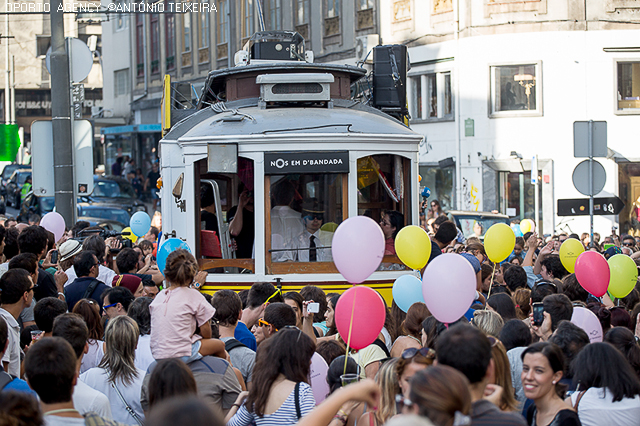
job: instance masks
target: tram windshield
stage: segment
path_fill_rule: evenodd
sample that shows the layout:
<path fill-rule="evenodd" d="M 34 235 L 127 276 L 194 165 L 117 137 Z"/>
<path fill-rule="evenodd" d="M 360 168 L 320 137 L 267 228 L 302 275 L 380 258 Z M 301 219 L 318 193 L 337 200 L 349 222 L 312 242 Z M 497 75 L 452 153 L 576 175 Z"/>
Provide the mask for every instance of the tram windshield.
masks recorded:
<path fill-rule="evenodd" d="M 270 249 L 272 262 L 331 262 L 331 243 L 335 230 L 342 221 L 344 209 L 342 188 L 343 182 L 343 174 L 288 174 L 286 175 L 272 175 L 270 191 L 271 204 L 270 217 L 271 240 Z"/>

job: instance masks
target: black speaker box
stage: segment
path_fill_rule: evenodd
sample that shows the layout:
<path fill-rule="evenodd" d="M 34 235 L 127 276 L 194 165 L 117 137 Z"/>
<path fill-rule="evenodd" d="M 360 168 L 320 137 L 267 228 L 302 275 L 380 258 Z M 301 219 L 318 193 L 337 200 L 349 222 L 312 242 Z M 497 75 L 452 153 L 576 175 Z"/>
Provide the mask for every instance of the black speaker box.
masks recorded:
<path fill-rule="evenodd" d="M 376 46 L 373 50 L 373 106 L 380 109 L 406 113 L 406 85 L 408 62 L 407 47 L 403 45 L 390 45 L 386 46 Z"/>

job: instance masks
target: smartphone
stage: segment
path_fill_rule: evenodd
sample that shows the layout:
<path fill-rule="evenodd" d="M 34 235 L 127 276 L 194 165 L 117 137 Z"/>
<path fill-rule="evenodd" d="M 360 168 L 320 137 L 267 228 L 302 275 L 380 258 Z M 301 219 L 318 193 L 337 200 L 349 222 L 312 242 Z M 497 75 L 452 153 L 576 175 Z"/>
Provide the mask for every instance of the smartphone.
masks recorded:
<path fill-rule="evenodd" d="M 310 302 L 307 306 L 307 312 L 310 313 L 319 313 L 319 303 L 315 302 L 311 303 Z"/>
<path fill-rule="evenodd" d="M 541 302 L 536 302 L 538 303 L 534 303 L 532 307 L 533 311 L 533 325 L 538 326 L 538 327 L 542 325 L 544 319 L 544 315 L 543 314 L 544 310 L 543 303 Z"/>
<path fill-rule="evenodd" d="M 58 250 L 53 250 L 51 254 L 51 263 L 54 264 L 58 263 L 58 258 L 59 254 Z"/>

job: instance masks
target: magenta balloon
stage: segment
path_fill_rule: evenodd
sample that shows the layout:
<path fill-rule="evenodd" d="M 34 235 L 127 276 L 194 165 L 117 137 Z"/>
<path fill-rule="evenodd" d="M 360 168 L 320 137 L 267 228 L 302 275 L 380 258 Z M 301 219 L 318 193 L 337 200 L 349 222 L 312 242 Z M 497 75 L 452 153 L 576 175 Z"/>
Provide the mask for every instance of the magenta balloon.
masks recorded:
<path fill-rule="evenodd" d="M 42 218 L 40 222 L 40 226 L 53 233 L 55 237 L 56 242 L 60 240 L 63 236 L 65 231 L 65 222 L 63 217 L 59 213 L 55 212 L 49 212 Z"/>
<path fill-rule="evenodd" d="M 571 319 L 571 322 L 584 330 L 590 338 L 590 343 L 598 342 L 602 342 L 603 338 L 603 332 L 601 324 L 597 316 L 587 308 L 581 307 L 574 307 Z"/>
<path fill-rule="evenodd" d="M 592 251 L 586 251 L 579 255 L 575 264 L 575 276 L 582 287 L 594 296 L 599 297 L 603 296 L 606 292 L 609 285 L 610 277 L 610 272 L 609 265 L 605 258 L 599 253 Z"/>
<path fill-rule="evenodd" d="M 350 347 L 357 350 L 367 347 L 374 342 L 380 333 L 384 325 L 386 313 L 384 303 L 380 295 L 374 290 L 368 287 L 362 286 L 355 286 L 342 294 L 335 308 L 334 319 L 337 328 L 340 335 L 346 343 L 349 339 L 349 332 L 351 329 Z"/>
<path fill-rule="evenodd" d="M 345 279 L 352 284 L 362 283 L 378 268 L 384 256 L 385 244 L 384 235 L 378 223 L 366 216 L 356 216 L 348 219 L 339 225 L 332 239 L 332 253 L 334 264 Z"/>
<path fill-rule="evenodd" d="M 422 289 L 425 302 L 433 316 L 441 322 L 446 324 L 455 322 L 463 316 L 472 304 L 476 295 L 476 285 L 477 281 L 475 272 L 469 261 L 460 255 L 451 253 L 439 255 L 428 264 L 423 276 L 423 284 Z"/>

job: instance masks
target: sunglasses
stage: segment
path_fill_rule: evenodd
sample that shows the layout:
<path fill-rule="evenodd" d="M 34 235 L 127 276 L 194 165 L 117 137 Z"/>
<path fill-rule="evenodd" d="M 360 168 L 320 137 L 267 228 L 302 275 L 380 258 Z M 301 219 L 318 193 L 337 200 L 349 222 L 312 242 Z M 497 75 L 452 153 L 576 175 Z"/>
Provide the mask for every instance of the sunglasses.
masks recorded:
<path fill-rule="evenodd" d="M 280 288 L 278 288 L 264 303 L 264 304 L 268 303 L 271 299 L 281 292 Z"/>
<path fill-rule="evenodd" d="M 401 413 L 404 407 L 410 408 L 413 404 L 413 402 L 409 399 L 400 394 L 397 394 L 395 397 L 396 405 L 396 409 L 398 413 Z"/>
<path fill-rule="evenodd" d="M 408 360 L 413 358 L 418 355 L 430 359 L 435 359 L 436 354 L 434 350 L 426 347 L 418 349 L 416 348 L 409 348 L 404 350 L 401 356 L 403 360 Z"/>
<path fill-rule="evenodd" d="M 263 319 L 262 318 L 258 320 L 258 325 L 260 326 L 269 327 L 267 326 L 272 326 L 271 324 L 267 322 Z M 273 328 L 277 331 L 278 331 L 275 327 Z"/>
<path fill-rule="evenodd" d="M 323 215 L 321 214 L 311 214 L 304 217 L 310 220 L 318 220 L 322 221 L 323 219 Z"/>
<path fill-rule="evenodd" d="M 629 242 L 624 242 L 626 243 L 622 243 L 622 245 L 628 247 L 632 247 L 636 245 L 635 243 Z"/>
<path fill-rule="evenodd" d="M 498 342 L 498 339 L 497 339 L 492 336 L 489 336 L 487 337 L 490 343 L 492 348 L 496 346 Z"/>

